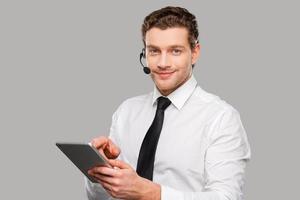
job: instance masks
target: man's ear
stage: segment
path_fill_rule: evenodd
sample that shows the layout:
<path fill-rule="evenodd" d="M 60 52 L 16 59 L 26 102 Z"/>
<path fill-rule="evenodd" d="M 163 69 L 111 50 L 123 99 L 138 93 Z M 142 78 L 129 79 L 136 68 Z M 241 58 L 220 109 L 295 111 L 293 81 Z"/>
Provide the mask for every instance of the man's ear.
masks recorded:
<path fill-rule="evenodd" d="M 200 45 L 198 42 L 192 50 L 192 64 L 195 64 L 200 56 Z"/>

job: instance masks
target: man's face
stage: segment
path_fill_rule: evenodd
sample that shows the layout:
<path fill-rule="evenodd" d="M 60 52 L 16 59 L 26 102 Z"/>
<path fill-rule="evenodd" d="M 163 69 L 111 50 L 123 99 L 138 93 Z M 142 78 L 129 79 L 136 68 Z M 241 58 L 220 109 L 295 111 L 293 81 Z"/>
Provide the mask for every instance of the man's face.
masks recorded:
<path fill-rule="evenodd" d="M 151 70 L 151 76 L 155 84 L 161 93 L 166 96 L 171 93 L 188 80 L 191 75 L 192 71 L 192 64 L 194 64 L 199 56 L 200 46 L 197 44 L 195 48 L 191 50 L 188 39 L 188 32 L 186 28 L 169 28 L 165 30 L 162 30 L 158 28 L 151 28 L 146 34 L 145 38 L 146 50 L 146 57 L 147 65 Z"/>

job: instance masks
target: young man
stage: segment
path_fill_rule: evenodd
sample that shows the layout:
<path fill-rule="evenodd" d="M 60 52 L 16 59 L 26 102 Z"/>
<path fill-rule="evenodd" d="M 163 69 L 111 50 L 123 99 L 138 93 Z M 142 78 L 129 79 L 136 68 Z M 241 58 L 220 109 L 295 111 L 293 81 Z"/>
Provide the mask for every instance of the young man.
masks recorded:
<path fill-rule="evenodd" d="M 124 101 L 114 114 L 109 138 L 105 137 L 95 138 L 91 143 L 110 159 L 109 161 L 113 168 L 102 166 L 93 168 L 88 172 L 100 182 L 96 184 L 89 182 L 86 178 L 86 190 L 89 199 L 109 199 L 113 197 L 119 199 L 185 200 L 197 199 L 202 200 L 238 200 L 243 198 L 242 192 L 246 162 L 250 157 L 250 150 L 245 131 L 240 120 L 239 113 L 231 106 L 216 96 L 205 91 L 199 87 L 192 73 L 193 67 L 200 55 L 200 46 L 197 39 L 198 35 L 196 17 L 183 8 L 177 7 L 167 7 L 153 12 L 145 18 L 142 28 L 146 63 L 150 70 L 150 74 L 155 84 L 154 91 L 149 94 L 132 98 Z"/>

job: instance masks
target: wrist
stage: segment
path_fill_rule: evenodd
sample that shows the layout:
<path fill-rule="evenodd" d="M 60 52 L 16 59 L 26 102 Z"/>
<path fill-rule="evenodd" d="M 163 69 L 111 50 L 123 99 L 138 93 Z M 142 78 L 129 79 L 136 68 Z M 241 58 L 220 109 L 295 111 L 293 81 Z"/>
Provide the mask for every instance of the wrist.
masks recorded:
<path fill-rule="evenodd" d="M 161 188 L 160 184 L 154 183 L 153 182 L 155 189 L 154 191 L 155 193 L 153 200 L 161 200 Z"/>
<path fill-rule="evenodd" d="M 160 200 L 161 198 L 161 186 L 158 184 L 153 182 L 146 179 L 144 180 L 146 180 L 146 184 L 144 185 L 144 189 L 141 195 L 141 196 L 140 200 Z"/>

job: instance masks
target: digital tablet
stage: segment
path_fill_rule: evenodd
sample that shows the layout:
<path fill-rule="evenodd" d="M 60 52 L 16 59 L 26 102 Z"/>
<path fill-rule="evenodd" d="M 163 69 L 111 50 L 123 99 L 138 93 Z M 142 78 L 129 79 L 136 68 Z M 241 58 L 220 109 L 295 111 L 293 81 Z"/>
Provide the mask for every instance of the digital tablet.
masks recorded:
<path fill-rule="evenodd" d="M 103 165 L 107 165 L 105 166 L 111 167 L 108 163 L 105 157 L 101 155 L 97 149 L 90 144 L 85 144 L 65 143 L 56 143 L 56 145 L 73 163 L 89 180 L 95 183 L 97 182 L 93 177 L 88 174 L 88 170 L 96 166 Z"/>

